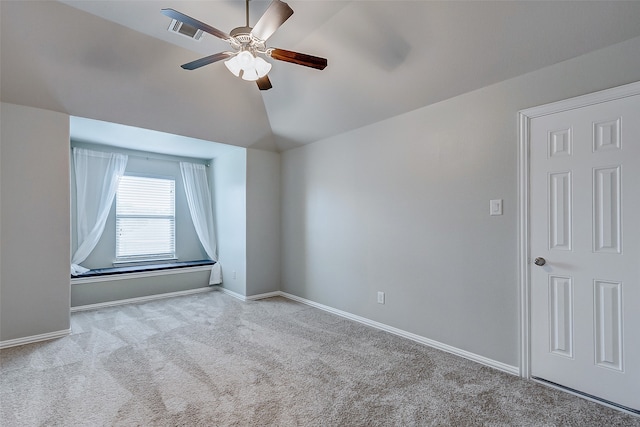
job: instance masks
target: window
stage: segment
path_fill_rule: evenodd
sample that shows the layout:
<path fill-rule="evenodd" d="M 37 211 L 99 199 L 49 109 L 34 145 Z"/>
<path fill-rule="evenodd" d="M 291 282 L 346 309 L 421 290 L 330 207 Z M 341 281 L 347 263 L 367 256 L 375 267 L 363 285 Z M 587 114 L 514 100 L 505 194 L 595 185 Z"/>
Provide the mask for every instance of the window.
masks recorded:
<path fill-rule="evenodd" d="M 121 178 L 116 197 L 116 261 L 128 262 L 175 258 L 175 180 L 171 178 L 159 178 L 144 176 L 125 175 Z"/>

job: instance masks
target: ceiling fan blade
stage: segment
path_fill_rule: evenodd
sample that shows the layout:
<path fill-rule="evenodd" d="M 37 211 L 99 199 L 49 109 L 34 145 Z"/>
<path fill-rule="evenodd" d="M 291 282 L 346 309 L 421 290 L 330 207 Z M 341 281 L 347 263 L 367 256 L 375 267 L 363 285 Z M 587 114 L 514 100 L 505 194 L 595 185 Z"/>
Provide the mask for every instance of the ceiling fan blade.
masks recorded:
<path fill-rule="evenodd" d="M 294 13 L 287 3 L 278 0 L 274 0 L 269 6 L 265 12 L 253 28 L 250 34 L 263 41 L 265 41 Z"/>
<path fill-rule="evenodd" d="M 268 90 L 272 88 L 272 85 L 267 75 L 265 75 L 265 76 L 256 80 L 256 82 L 260 90 Z"/>
<path fill-rule="evenodd" d="M 327 59 L 291 51 L 274 48 L 269 50 L 269 55 L 274 59 L 288 62 L 313 68 L 323 70 L 327 65 Z"/>
<path fill-rule="evenodd" d="M 201 58 L 197 60 L 181 65 L 182 68 L 188 70 L 194 70 L 203 66 L 225 59 L 235 55 L 235 53 L 226 51 L 222 52 L 216 54 Z"/>
<path fill-rule="evenodd" d="M 188 16 L 184 14 L 173 9 L 168 8 L 166 9 L 162 9 L 161 13 L 171 18 L 184 23 L 201 30 L 221 39 L 226 40 L 230 39 L 230 35 L 209 25 Z"/>

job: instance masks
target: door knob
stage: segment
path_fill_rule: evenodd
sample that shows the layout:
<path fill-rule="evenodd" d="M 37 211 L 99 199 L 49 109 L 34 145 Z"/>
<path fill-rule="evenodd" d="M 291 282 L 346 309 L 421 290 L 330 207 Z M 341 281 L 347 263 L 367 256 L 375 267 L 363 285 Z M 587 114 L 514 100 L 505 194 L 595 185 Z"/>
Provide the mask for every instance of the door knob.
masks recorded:
<path fill-rule="evenodd" d="M 546 264 L 546 260 L 545 259 L 541 257 L 536 257 L 534 261 L 534 264 L 538 266 L 542 266 Z"/>

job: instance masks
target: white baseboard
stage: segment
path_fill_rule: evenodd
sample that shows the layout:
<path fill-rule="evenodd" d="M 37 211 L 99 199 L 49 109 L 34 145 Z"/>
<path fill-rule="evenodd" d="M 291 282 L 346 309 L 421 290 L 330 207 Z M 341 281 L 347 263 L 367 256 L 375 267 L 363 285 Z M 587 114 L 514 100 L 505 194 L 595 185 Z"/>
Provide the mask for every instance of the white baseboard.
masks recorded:
<path fill-rule="evenodd" d="M 433 340 L 378 322 L 337 309 L 284 292 L 278 292 L 279 295 L 290 299 L 340 316 L 408 339 L 464 358 L 499 370 L 513 375 L 520 376 L 519 368 L 491 359 Z"/>
<path fill-rule="evenodd" d="M 61 338 L 67 336 L 72 332 L 69 328 L 65 330 L 58 331 L 42 334 L 36 335 L 14 339 L 10 340 L 0 341 L 0 349 L 4 349 L 12 347 L 34 343 L 44 341 Z"/>
<path fill-rule="evenodd" d="M 269 298 L 281 296 L 284 294 L 280 291 L 273 291 L 275 292 L 270 292 L 266 293 L 247 296 L 246 299 L 252 301 Z"/>
<path fill-rule="evenodd" d="M 194 289 L 165 293 L 133 298 L 100 303 L 71 307 L 71 313 L 75 312 L 91 310 L 128 304 L 146 302 L 161 299 L 182 296 L 212 291 L 216 287 L 206 287 Z"/>
<path fill-rule="evenodd" d="M 225 288 L 222 286 L 212 286 L 212 289 L 222 292 L 226 294 L 242 301 L 248 301 L 247 297 L 243 295 Z"/>
<path fill-rule="evenodd" d="M 274 297 L 283 296 L 281 291 L 275 291 L 266 293 L 247 296 L 238 293 L 225 288 L 222 286 L 213 286 L 212 288 L 242 301 L 252 301 Z"/>

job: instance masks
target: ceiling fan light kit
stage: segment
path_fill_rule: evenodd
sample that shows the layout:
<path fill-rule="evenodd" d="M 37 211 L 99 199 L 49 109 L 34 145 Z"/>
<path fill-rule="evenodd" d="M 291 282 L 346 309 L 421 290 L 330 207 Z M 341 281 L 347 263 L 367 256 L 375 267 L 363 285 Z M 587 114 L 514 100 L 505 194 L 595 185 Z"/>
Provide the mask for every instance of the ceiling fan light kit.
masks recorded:
<path fill-rule="evenodd" d="M 224 62 L 226 67 L 236 76 L 239 77 L 242 71 L 242 79 L 249 81 L 254 81 L 267 75 L 271 69 L 272 65 L 260 57 L 254 55 L 248 51 L 244 50 L 233 56 L 228 60 Z"/>
<path fill-rule="evenodd" d="M 228 34 L 172 9 L 162 9 L 162 13 L 174 20 L 202 32 L 205 32 L 228 42 L 234 51 L 222 52 L 181 65 L 183 69 L 192 70 L 225 59 L 224 63 L 228 70 L 236 76 L 248 81 L 256 81 L 260 90 L 267 90 L 272 87 L 267 75 L 273 66 L 259 55 L 321 70 L 327 66 L 327 59 L 281 49 L 266 47 L 266 40 L 294 13 L 288 4 L 279 0 L 274 0 L 253 28 L 249 26 L 249 0 L 246 0 L 246 26 L 235 28 Z"/>

